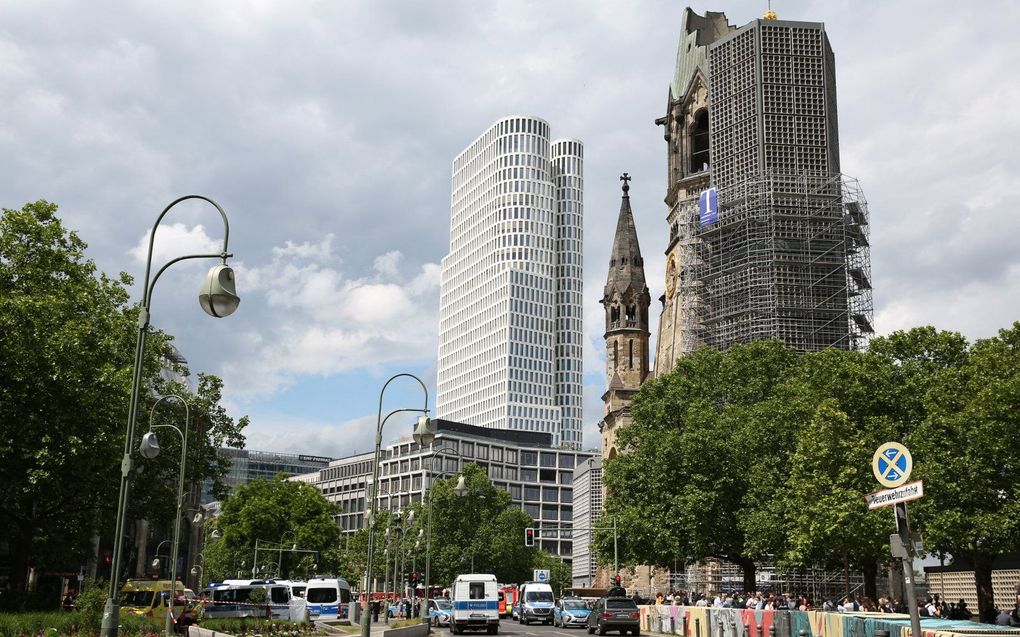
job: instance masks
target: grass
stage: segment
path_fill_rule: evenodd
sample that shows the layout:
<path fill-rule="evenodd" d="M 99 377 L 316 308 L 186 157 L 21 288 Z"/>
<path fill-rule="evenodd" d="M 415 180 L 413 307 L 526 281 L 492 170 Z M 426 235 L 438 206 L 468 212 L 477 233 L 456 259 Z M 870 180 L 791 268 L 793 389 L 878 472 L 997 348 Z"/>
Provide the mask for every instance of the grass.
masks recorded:
<path fill-rule="evenodd" d="M 99 625 L 88 625 L 89 621 L 83 621 L 82 612 L 23 612 L 21 613 L 0 613 L 0 637 L 62 637 L 66 636 L 85 637 L 92 637 L 99 634 Z M 127 637 L 147 637 L 161 632 L 162 625 L 150 618 L 121 614 L 120 619 L 121 630 L 120 635 Z"/>
<path fill-rule="evenodd" d="M 389 627 L 391 629 L 400 628 L 417 625 L 423 623 L 421 618 L 414 618 L 412 619 L 407 619 L 389 623 Z"/>

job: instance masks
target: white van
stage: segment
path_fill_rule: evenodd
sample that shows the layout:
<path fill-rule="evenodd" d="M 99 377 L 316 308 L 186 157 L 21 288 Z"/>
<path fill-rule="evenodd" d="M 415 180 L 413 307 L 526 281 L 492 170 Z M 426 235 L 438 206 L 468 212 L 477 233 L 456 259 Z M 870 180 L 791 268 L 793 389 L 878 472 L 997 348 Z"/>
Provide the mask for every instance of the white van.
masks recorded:
<path fill-rule="evenodd" d="M 305 599 L 307 604 L 309 619 L 348 619 L 349 603 L 352 598 L 350 585 L 344 578 L 333 578 L 313 577 L 307 581 L 305 591 Z"/>
<path fill-rule="evenodd" d="M 495 574 L 465 574 L 458 576 L 450 588 L 452 599 L 452 616 L 449 621 L 452 634 L 459 634 L 468 629 L 485 629 L 490 635 L 499 633 L 499 594 Z"/>
<path fill-rule="evenodd" d="M 526 582 L 519 587 L 520 597 L 519 619 L 521 624 L 529 624 L 533 621 L 540 621 L 546 624 L 551 624 L 553 619 L 554 599 L 552 588 L 549 584 L 538 582 Z"/>
<path fill-rule="evenodd" d="M 255 581 L 250 583 L 211 585 L 211 594 L 203 612 L 203 617 L 209 619 L 222 618 L 266 617 L 270 616 L 274 619 L 290 619 L 290 592 L 289 587 L 270 581 Z M 249 601 L 252 590 L 260 588 L 266 591 L 267 605 L 256 605 Z"/>

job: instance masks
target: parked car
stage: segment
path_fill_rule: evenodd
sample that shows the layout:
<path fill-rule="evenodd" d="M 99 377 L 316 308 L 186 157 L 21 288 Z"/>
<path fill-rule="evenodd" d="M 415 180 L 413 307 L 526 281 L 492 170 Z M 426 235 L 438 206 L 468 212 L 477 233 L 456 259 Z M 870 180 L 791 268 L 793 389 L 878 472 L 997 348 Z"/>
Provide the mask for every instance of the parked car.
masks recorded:
<path fill-rule="evenodd" d="M 429 600 L 429 621 L 431 626 L 449 626 L 450 620 L 452 613 L 452 605 L 449 600 L 442 598 L 438 598 Z"/>
<path fill-rule="evenodd" d="M 603 597 L 598 600 L 588 616 L 586 625 L 588 634 L 594 634 L 605 635 L 607 631 L 619 631 L 621 635 L 630 634 L 636 636 L 640 635 L 640 612 L 637 605 L 632 599 L 624 597 Z"/>
<path fill-rule="evenodd" d="M 556 602 L 553 613 L 553 623 L 554 627 L 567 627 L 574 626 L 581 627 L 586 625 L 588 617 L 591 611 L 589 607 L 585 601 L 579 598 L 573 597 L 562 598 Z"/>

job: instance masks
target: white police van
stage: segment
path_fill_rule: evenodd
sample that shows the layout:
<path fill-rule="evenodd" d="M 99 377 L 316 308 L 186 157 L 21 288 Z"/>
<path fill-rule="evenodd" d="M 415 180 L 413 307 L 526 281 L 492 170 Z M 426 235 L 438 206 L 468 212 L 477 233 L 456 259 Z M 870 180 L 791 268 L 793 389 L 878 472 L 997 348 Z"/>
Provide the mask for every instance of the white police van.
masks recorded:
<path fill-rule="evenodd" d="M 458 575 L 450 588 L 452 599 L 452 615 L 450 619 L 450 629 L 453 634 L 458 634 L 470 629 L 480 630 L 484 628 L 489 635 L 497 634 L 499 629 L 499 594 L 495 574 L 464 574 Z"/>
<path fill-rule="evenodd" d="M 305 591 L 305 600 L 307 604 L 309 619 L 346 619 L 348 615 L 349 603 L 352 599 L 350 584 L 343 578 L 333 578 L 313 577 L 307 581 Z"/>
<path fill-rule="evenodd" d="M 534 621 L 540 621 L 545 624 L 551 624 L 553 620 L 554 598 L 552 588 L 548 583 L 540 582 L 526 582 L 519 587 L 520 608 L 518 612 L 520 624 L 529 624 Z"/>

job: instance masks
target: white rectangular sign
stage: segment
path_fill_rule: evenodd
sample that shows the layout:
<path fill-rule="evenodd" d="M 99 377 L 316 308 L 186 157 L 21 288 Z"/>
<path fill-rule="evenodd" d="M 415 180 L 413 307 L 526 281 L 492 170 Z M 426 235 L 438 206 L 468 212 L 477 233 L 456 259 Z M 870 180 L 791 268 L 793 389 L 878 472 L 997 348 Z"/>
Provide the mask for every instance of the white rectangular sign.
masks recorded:
<path fill-rule="evenodd" d="M 894 488 L 885 490 L 870 494 L 864 495 L 870 509 L 875 509 L 902 502 L 918 499 L 924 495 L 923 488 L 923 481 L 917 481 Z"/>
<path fill-rule="evenodd" d="M 546 583 L 550 583 L 550 570 L 544 569 L 534 569 L 534 580 L 538 582 Z"/>

